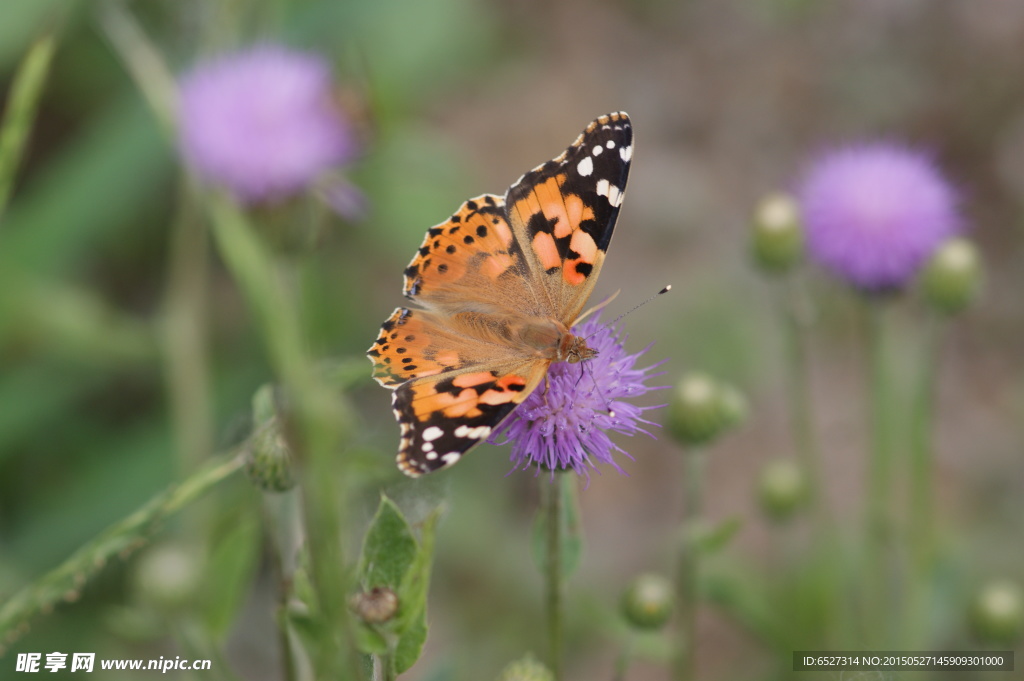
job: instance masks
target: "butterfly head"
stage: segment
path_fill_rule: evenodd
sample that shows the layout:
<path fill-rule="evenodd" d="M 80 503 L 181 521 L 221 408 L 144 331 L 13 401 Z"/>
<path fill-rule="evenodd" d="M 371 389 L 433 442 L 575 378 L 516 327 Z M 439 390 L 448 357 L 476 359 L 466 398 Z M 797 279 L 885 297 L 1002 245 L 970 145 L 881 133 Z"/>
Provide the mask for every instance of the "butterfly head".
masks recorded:
<path fill-rule="evenodd" d="M 584 338 L 573 335 L 568 335 L 565 342 L 563 342 L 563 350 L 559 359 L 567 362 L 573 364 L 596 357 L 598 353 L 596 349 L 588 347 Z"/>

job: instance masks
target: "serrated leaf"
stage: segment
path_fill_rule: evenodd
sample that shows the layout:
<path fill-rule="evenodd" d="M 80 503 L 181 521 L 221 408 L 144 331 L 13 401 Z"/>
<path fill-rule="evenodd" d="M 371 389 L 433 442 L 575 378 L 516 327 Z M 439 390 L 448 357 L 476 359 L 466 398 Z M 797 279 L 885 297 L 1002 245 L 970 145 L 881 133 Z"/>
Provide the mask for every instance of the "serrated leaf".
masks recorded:
<path fill-rule="evenodd" d="M 582 554 L 583 544 L 575 479 L 564 479 L 551 482 L 557 489 L 556 493 L 561 494 L 559 520 L 561 524 L 561 565 L 563 579 L 569 578 L 579 566 Z M 547 516 L 542 510 L 537 514 L 532 530 L 531 543 L 532 553 L 539 570 L 544 573 L 547 557 Z M 559 473 L 558 476 L 567 476 L 569 473 Z"/>
<path fill-rule="evenodd" d="M 260 542 L 260 532 L 256 522 L 247 518 L 236 524 L 217 544 L 212 553 L 207 569 L 207 579 L 206 588 L 209 595 L 204 604 L 204 620 L 209 633 L 221 640 L 227 633 L 247 593 L 257 567 Z"/>
<path fill-rule="evenodd" d="M 363 588 L 388 587 L 395 590 L 401 600 L 400 586 L 415 559 L 419 547 L 411 528 L 399 509 L 390 499 L 382 495 L 380 504 L 365 537 L 361 555 L 359 574 Z"/>

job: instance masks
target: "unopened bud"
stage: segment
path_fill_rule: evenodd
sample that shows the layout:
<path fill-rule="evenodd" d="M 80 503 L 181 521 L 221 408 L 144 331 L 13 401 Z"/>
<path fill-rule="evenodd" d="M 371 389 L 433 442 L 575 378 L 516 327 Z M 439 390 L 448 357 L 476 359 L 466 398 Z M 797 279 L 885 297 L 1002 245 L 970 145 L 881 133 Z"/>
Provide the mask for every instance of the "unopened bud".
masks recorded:
<path fill-rule="evenodd" d="M 135 591 L 141 601 L 148 603 L 162 610 L 175 610 L 184 608 L 192 603 L 202 584 L 202 578 L 200 561 L 196 553 L 180 546 L 168 544 L 151 548 L 141 555 L 135 567 L 134 580 Z"/>
<path fill-rule="evenodd" d="M 988 643 L 1012 645 L 1019 641 L 1024 630 L 1024 594 L 1018 584 L 1010 581 L 1002 580 L 991 582 L 983 586 L 974 599 L 971 610 L 971 623 L 974 631 L 978 638 Z"/>
<path fill-rule="evenodd" d="M 694 373 L 686 376 L 675 387 L 670 404 L 669 428 L 672 434 L 684 445 L 695 445 L 707 443 L 721 433 L 726 424 L 721 386 L 717 381 L 703 374 Z"/>
<path fill-rule="evenodd" d="M 774 274 L 787 272 L 799 263 L 803 255 L 804 245 L 804 234 L 799 215 L 798 205 L 792 197 L 784 194 L 773 194 L 764 198 L 758 205 L 755 211 L 753 222 L 752 248 L 754 261 L 763 271 Z"/>
<path fill-rule="evenodd" d="M 283 492 L 293 488 L 296 483 L 293 468 L 291 448 L 280 427 L 276 418 L 259 427 L 250 438 L 246 453 L 245 470 L 251 482 L 264 492 Z"/>
<path fill-rule="evenodd" d="M 759 502 L 765 514 L 776 520 L 788 520 L 800 507 L 807 497 L 807 480 L 804 471 L 797 462 L 789 459 L 779 459 L 770 462 L 763 467 L 760 473 L 757 486 Z"/>
<path fill-rule="evenodd" d="M 954 314 L 965 308 L 977 295 L 981 285 L 982 273 L 981 258 L 973 243 L 963 238 L 953 238 L 941 245 L 935 252 L 924 270 L 922 281 L 924 293 L 929 303 L 946 314 Z"/>
<path fill-rule="evenodd" d="M 394 617 L 397 612 L 399 604 L 398 598 L 394 591 L 386 587 L 375 587 L 369 591 L 358 593 L 352 597 L 350 604 L 353 611 L 365 622 L 369 624 L 378 624 L 388 621 Z"/>
<path fill-rule="evenodd" d="M 668 580 L 660 575 L 648 573 L 637 576 L 629 585 L 624 593 L 622 601 L 622 611 L 627 621 L 636 628 L 648 630 L 661 629 L 671 616 L 674 602 L 672 586 Z"/>
<path fill-rule="evenodd" d="M 497 678 L 497 681 L 556 681 L 553 673 L 543 664 L 530 654 L 510 664 L 504 668 Z"/>

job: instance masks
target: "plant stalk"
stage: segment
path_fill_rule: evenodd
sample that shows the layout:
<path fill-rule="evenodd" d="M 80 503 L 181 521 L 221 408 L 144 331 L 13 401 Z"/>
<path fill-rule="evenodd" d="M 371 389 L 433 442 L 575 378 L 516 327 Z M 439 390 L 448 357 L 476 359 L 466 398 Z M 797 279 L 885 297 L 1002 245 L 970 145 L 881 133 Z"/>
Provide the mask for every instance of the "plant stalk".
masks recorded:
<path fill-rule="evenodd" d="M 683 523 L 676 584 L 676 599 L 679 609 L 680 647 L 675 658 L 674 681 L 694 681 L 696 666 L 696 628 L 697 622 L 699 563 L 694 533 L 703 514 L 703 493 L 706 462 L 706 451 L 692 445 L 684 454 L 685 470 L 684 488 L 685 492 Z"/>
<path fill-rule="evenodd" d="M 562 563 L 563 523 L 562 501 L 568 473 L 556 472 L 553 480 L 542 480 L 541 485 L 542 512 L 545 518 L 545 617 L 547 624 L 549 648 L 549 667 L 553 674 L 554 681 L 561 681 L 563 676 L 564 632 L 564 572 Z"/>
<path fill-rule="evenodd" d="M 868 300 L 866 305 L 867 343 L 870 382 L 869 395 L 869 419 L 870 447 L 868 468 L 865 539 L 865 589 L 864 600 L 866 611 L 863 619 L 868 644 L 882 644 L 886 641 L 889 628 L 884 624 L 892 618 L 887 617 L 888 589 L 888 547 L 891 530 L 892 419 L 892 406 L 888 352 L 885 334 L 887 301 L 874 298 Z"/>

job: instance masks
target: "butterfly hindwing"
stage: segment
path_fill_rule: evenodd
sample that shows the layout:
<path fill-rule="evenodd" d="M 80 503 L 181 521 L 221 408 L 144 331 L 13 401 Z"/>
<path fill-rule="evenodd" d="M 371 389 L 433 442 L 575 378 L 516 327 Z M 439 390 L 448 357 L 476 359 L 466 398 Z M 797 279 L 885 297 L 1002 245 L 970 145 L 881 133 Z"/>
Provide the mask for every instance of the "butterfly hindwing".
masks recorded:
<path fill-rule="evenodd" d="M 431 472 L 455 463 L 471 448 L 487 439 L 504 418 L 536 388 L 546 372 L 547 364 L 541 360 L 514 365 L 479 366 L 406 382 L 393 392 L 393 409 L 401 429 L 401 441 L 397 460 L 399 468 L 411 477 Z"/>
<path fill-rule="evenodd" d="M 509 221 L 532 270 L 539 271 L 548 298 L 555 307 L 550 314 L 568 325 L 575 321 L 590 295 L 610 243 L 624 193 L 633 151 L 632 127 L 627 114 L 619 112 L 600 117 L 592 122 L 563 154 L 527 173 L 507 191 L 505 202 Z"/>

